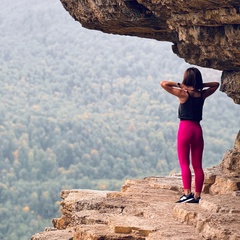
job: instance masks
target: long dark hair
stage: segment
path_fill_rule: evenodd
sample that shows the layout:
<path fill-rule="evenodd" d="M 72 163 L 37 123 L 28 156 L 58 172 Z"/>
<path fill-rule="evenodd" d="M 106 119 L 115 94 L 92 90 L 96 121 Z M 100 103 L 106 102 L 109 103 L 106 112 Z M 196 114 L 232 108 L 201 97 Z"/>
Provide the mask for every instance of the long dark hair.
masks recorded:
<path fill-rule="evenodd" d="M 187 86 L 190 86 L 197 90 L 201 90 L 202 88 L 203 82 L 201 73 L 197 68 L 193 67 L 192 67 L 190 68 L 189 68 L 185 71 L 182 83 Z"/>

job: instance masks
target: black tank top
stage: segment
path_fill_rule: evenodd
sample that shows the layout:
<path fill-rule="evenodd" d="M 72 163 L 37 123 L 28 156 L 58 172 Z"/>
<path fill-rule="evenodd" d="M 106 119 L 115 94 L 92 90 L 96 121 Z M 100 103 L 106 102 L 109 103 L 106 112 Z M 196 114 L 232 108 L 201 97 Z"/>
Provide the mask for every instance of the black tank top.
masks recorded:
<path fill-rule="evenodd" d="M 185 103 L 180 103 L 178 110 L 178 116 L 180 119 L 181 120 L 189 120 L 196 121 L 200 122 L 202 119 L 202 112 L 204 103 L 204 99 L 202 97 L 202 92 L 200 97 L 193 97 L 187 92 L 189 97 Z"/>

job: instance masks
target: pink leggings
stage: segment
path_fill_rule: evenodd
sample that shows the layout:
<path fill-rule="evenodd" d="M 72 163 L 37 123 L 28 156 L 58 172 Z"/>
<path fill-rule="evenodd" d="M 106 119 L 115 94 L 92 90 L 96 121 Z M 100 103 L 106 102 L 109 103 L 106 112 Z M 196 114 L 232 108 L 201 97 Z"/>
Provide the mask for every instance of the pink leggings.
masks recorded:
<path fill-rule="evenodd" d="M 201 125 L 197 122 L 189 120 L 182 120 L 179 124 L 178 135 L 177 137 L 178 141 L 177 145 L 178 155 L 180 165 L 182 174 L 182 180 L 184 189 L 191 189 L 191 183 L 192 177 L 190 167 L 190 152 L 191 154 L 191 161 L 195 176 L 195 192 L 200 192 L 201 194 L 204 178 L 204 173 L 202 167 L 202 158 L 204 143 Z"/>

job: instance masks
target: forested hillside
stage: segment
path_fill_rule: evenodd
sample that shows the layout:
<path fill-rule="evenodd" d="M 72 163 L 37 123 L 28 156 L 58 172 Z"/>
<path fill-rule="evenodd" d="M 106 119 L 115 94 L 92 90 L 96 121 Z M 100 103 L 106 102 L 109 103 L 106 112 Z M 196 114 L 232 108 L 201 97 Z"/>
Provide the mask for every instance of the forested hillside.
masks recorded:
<path fill-rule="evenodd" d="M 0 107 L 0 239 L 13 240 L 28 240 L 35 232 L 42 231 L 45 226 L 51 226 L 51 219 L 58 215 L 59 205 L 59 194 L 62 189 L 84 188 L 118 190 L 125 179 L 155 175 L 160 176 L 179 171 L 175 146 L 175 141 L 178 122 L 177 115 L 178 101 L 159 87 L 159 81 L 166 79 L 181 81 L 184 70 L 190 66 L 171 52 L 171 44 L 138 38 L 108 35 L 100 32 L 83 29 L 79 23 L 74 21 L 63 8 L 58 0 L 53 1 L 41 0 L 23 0 L 13 1 L 1 0 L 0 17 L 0 94 L 1 98 Z M 239 107 L 223 93 L 218 92 L 205 103 L 203 126 L 205 138 L 204 168 L 220 163 L 226 149 L 232 148 L 235 137 L 239 129 Z M 209 81 L 220 81 L 220 72 L 206 69 L 202 69 L 204 80 Z"/>

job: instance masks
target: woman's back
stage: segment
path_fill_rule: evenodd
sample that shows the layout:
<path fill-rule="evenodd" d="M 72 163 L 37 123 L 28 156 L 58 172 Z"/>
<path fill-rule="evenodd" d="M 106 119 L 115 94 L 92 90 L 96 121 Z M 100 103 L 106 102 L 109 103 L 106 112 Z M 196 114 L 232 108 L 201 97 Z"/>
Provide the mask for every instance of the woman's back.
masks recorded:
<path fill-rule="evenodd" d="M 202 119 L 202 113 L 204 102 L 204 100 L 202 96 L 202 93 L 198 91 L 194 91 L 188 92 L 187 90 L 188 97 L 184 103 L 180 103 L 179 105 L 178 112 L 178 116 L 180 119 L 181 120 L 190 120 L 200 122 Z"/>

